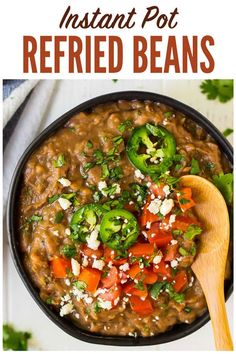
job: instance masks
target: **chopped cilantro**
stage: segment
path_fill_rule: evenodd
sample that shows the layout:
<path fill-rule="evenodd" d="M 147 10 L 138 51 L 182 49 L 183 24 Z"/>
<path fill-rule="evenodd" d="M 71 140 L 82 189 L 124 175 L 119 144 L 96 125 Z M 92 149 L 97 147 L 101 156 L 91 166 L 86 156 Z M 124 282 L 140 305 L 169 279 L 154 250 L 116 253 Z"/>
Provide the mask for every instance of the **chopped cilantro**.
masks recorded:
<path fill-rule="evenodd" d="M 102 189 L 102 192 L 106 195 L 104 196 L 109 196 L 113 195 L 116 191 L 117 190 L 117 186 L 116 185 L 112 185 L 110 186 L 109 186 L 105 188 Z"/>
<path fill-rule="evenodd" d="M 60 251 L 61 255 L 62 254 L 67 258 L 71 258 L 75 256 L 77 252 L 76 249 L 76 247 L 72 245 L 66 245 L 62 247 Z"/>
<path fill-rule="evenodd" d="M 184 309 L 184 311 L 187 313 L 189 313 L 193 310 L 189 307 L 187 305 Z"/>
<path fill-rule="evenodd" d="M 89 140 L 86 145 L 86 147 L 90 149 L 91 148 L 93 148 L 93 143 Z"/>
<path fill-rule="evenodd" d="M 111 169 L 110 174 L 110 178 L 113 180 L 117 181 L 123 177 L 123 171 L 121 167 L 119 166 L 116 167 Z"/>
<path fill-rule="evenodd" d="M 215 166 L 216 165 L 212 162 L 208 161 L 205 166 L 208 170 L 209 168 L 209 170 L 214 168 Z"/>
<path fill-rule="evenodd" d="M 218 175 L 214 175 L 213 178 L 213 182 L 218 189 L 219 189 L 223 196 L 227 204 L 231 204 L 232 203 L 233 193 L 233 174 L 231 173 L 224 174 L 223 172 Z"/>
<path fill-rule="evenodd" d="M 151 297 L 156 300 L 158 297 L 163 287 L 166 283 L 164 282 L 157 282 L 151 286 L 150 293 Z"/>
<path fill-rule="evenodd" d="M 54 221 L 56 222 L 54 223 L 58 223 L 57 224 L 62 222 L 63 218 L 64 218 L 64 214 L 63 211 L 58 211 L 55 215 Z"/>
<path fill-rule="evenodd" d="M 188 256 L 189 254 L 189 252 L 182 247 L 181 246 L 178 250 L 179 253 L 183 256 Z"/>
<path fill-rule="evenodd" d="M 145 288 L 143 281 L 139 280 L 138 283 L 135 284 L 134 287 L 135 288 L 142 291 L 146 289 Z"/>
<path fill-rule="evenodd" d="M 93 198 L 95 202 L 99 202 L 102 197 L 102 193 L 98 191 L 97 191 L 93 194 Z"/>
<path fill-rule="evenodd" d="M 122 143 L 123 141 L 123 140 L 122 136 L 117 136 L 113 138 L 113 143 L 116 145 L 118 145 Z"/>
<path fill-rule="evenodd" d="M 234 130 L 230 128 L 228 128 L 224 130 L 223 134 L 226 138 L 227 137 L 232 134 Z"/>
<path fill-rule="evenodd" d="M 19 351 L 26 351 L 28 348 L 28 340 L 32 337 L 31 333 L 27 332 L 17 331 L 11 326 L 7 324 L 3 324 L 3 349 L 4 351 L 8 350 Z"/>
<path fill-rule="evenodd" d="M 182 293 L 176 293 L 174 289 L 171 284 L 169 284 L 169 283 L 165 285 L 165 290 L 167 294 L 168 292 L 170 299 L 172 299 L 178 303 L 183 303 L 185 299 L 185 295 Z"/>
<path fill-rule="evenodd" d="M 180 230 L 173 230 L 172 233 L 174 236 L 178 236 L 182 235 L 183 232 Z"/>
<path fill-rule="evenodd" d="M 192 224 L 192 225 L 189 226 L 184 234 L 184 238 L 191 240 L 195 238 L 194 237 L 202 233 L 202 228 L 197 225 Z"/>
<path fill-rule="evenodd" d="M 61 197 L 59 196 L 61 195 L 57 194 L 53 196 L 48 198 L 48 203 L 51 204 L 55 201 L 59 199 Z"/>
<path fill-rule="evenodd" d="M 95 163 L 93 162 L 90 162 L 86 163 L 83 167 L 84 171 L 86 172 L 95 166 Z"/>
<path fill-rule="evenodd" d="M 109 169 L 107 164 L 102 164 L 101 167 L 102 170 L 101 179 L 104 180 L 109 177 L 110 173 L 109 174 Z"/>
<path fill-rule="evenodd" d="M 193 158 L 191 162 L 191 167 L 190 174 L 195 175 L 196 175 L 200 173 L 200 169 L 198 160 L 197 160 Z"/>
<path fill-rule="evenodd" d="M 220 102 L 224 103 L 228 101 L 233 98 L 233 80 L 206 80 L 201 83 L 200 88 L 202 93 L 207 95 L 207 99 L 212 100 L 218 98 Z"/>
<path fill-rule="evenodd" d="M 28 221 L 28 223 L 38 222 L 43 220 L 43 217 L 41 216 L 36 215 L 32 215 L 27 221 Z"/>
<path fill-rule="evenodd" d="M 96 164 L 99 165 L 103 163 L 104 159 L 104 155 L 102 151 L 98 149 L 94 151 L 93 156 L 94 156 L 96 160 Z"/>
<path fill-rule="evenodd" d="M 180 204 L 184 205 L 189 203 L 191 201 L 185 198 L 181 198 L 179 201 Z"/>
<path fill-rule="evenodd" d="M 75 286 L 78 290 L 82 291 L 86 289 L 87 285 L 84 281 L 80 280 L 79 280 L 75 282 L 73 282 L 73 286 Z"/>
<path fill-rule="evenodd" d="M 45 300 L 46 304 L 51 305 L 53 300 L 51 297 L 49 297 Z"/>
<path fill-rule="evenodd" d="M 122 133 L 123 133 L 127 130 L 133 129 L 132 128 L 132 122 L 129 120 L 127 120 L 123 122 L 118 126 L 118 130 Z"/>
<path fill-rule="evenodd" d="M 65 164 L 66 163 L 65 158 L 63 154 L 60 154 L 57 158 L 57 159 L 53 161 L 53 163 L 54 167 L 58 168 L 64 166 Z"/>
<path fill-rule="evenodd" d="M 94 311 L 96 314 L 100 312 L 102 309 L 102 308 L 99 303 L 100 302 L 96 302 L 94 305 Z"/>
<path fill-rule="evenodd" d="M 169 111 L 168 111 L 164 113 L 164 117 L 167 118 L 169 118 L 173 116 L 173 112 Z"/>

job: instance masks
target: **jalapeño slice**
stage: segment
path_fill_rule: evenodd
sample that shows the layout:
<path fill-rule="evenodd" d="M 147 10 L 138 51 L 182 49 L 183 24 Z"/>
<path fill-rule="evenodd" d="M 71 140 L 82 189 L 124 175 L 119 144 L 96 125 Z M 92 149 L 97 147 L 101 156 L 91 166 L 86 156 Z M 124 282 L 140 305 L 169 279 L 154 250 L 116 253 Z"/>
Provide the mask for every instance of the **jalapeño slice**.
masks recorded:
<path fill-rule="evenodd" d="M 173 158 L 175 154 L 176 150 L 176 144 L 175 140 L 173 136 L 170 132 L 160 125 L 156 126 L 150 124 L 146 124 L 146 125 L 136 128 L 131 136 L 128 141 L 126 149 L 129 159 L 134 166 L 142 172 L 147 175 L 160 175 L 166 172 L 172 164 Z"/>
<path fill-rule="evenodd" d="M 103 217 L 101 223 L 100 231 L 100 235 L 102 242 L 112 249 L 117 250 L 123 250 L 127 249 L 135 243 L 137 239 L 139 232 L 138 224 L 136 219 L 133 214 L 128 211 L 121 209 L 115 209 L 106 213 Z"/>
<path fill-rule="evenodd" d="M 71 234 L 71 238 L 75 240 L 78 240 L 82 242 L 86 242 L 86 237 L 90 235 L 93 230 L 100 224 L 102 216 L 103 215 L 105 211 L 101 205 L 95 204 L 86 204 L 77 210 L 73 215 L 70 224 Z"/>

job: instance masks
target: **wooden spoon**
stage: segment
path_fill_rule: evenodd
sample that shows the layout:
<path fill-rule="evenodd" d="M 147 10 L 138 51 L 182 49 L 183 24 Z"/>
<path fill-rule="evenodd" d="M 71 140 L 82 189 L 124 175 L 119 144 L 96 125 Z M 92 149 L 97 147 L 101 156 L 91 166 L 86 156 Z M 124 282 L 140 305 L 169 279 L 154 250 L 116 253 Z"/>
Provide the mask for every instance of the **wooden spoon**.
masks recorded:
<path fill-rule="evenodd" d="M 195 209 L 196 213 L 203 225 L 203 232 L 201 235 L 199 252 L 192 266 L 192 269 L 200 283 L 205 295 L 211 319 L 214 334 L 216 350 L 233 350 L 233 345 L 230 333 L 225 305 L 224 290 L 224 277 L 229 244 L 230 232 L 229 216 L 226 204 L 224 198 L 217 188 L 210 182 L 202 177 L 190 175 L 187 175 L 180 178 L 180 182 L 183 187 L 192 187 L 193 197 L 196 203 Z"/>

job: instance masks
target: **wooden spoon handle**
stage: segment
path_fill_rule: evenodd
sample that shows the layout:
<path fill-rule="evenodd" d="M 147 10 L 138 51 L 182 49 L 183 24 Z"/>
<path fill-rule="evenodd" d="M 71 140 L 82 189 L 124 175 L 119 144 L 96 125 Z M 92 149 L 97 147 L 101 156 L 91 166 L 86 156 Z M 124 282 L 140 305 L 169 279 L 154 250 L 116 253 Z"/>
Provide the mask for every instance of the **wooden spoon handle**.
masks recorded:
<path fill-rule="evenodd" d="M 206 299 L 209 299 L 208 307 L 210 314 L 214 335 L 216 350 L 221 351 L 233 351 L 233 344 L 231 336 L 227 317 L 223 287 L 223 285 L 216 290 L 215 296 L 209 295 L 211 296 L 206 296 Z"/>

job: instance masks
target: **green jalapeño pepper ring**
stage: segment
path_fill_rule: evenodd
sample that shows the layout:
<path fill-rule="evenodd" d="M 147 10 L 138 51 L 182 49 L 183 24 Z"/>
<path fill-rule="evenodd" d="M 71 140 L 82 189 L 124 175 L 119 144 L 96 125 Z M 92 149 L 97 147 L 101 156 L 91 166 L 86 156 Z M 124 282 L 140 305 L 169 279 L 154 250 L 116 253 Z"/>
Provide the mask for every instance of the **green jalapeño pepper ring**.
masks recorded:
<path fill-rule="evenodd" d="M 128 211 L 121 209 L 115 209 L 106 213 L 103 217 L 101 222 L 100 233 L 101 241 L 112 249 L 117 250 L 123 250 L 127 249 L 135 243 L 139 233 L 139 230 L 137 221 L 133 214 Z"/>
<path fill-rule="evenodd" d="M 172 164 L 173 160 L 176 150 L 176 143 L 174 138 L 172 134 L 162 126 L 155 126 L 150 124 L 146 124 L 146 125 L 136 128 L 131 136 L 128 141 L 127 146 L 127 152 L 129 159 L 134 166 L 138 169 L 145 174 L 150 175 L 160 175 L 163 173 L 165 173 Z"/>
<path fill-rule="evenodd" d="M 87 204 L 78 209 L 73 215 L 70 223 L 71 233 L 71 238 L 82 242 L 86 242 L 86 237 L 90 235 L 90 234 L 100 222 L 103 215 L 105 211 L 102 206 L 101 206 L 97 204 Z"/>

